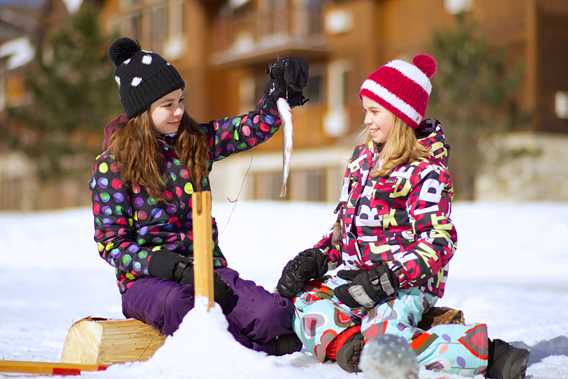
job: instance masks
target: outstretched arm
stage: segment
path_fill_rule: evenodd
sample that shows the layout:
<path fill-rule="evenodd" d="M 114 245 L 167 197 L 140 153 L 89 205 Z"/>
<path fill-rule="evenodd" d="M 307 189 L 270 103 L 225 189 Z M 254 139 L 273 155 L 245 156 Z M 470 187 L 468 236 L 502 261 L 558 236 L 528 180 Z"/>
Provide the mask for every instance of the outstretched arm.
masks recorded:
<path fill-rule="evenodd" d="M 201 126 L 208 136 L 208 143 L 213 161 L 217 161 L 225 158 L 232 154 L 248 150 L 257 145 L 267 140 L 276 133 L 282 123 L 275 103 L 272 99 L 265 95 L 258 102 L 255 110 L 248 113 L 234 117 L 226 117 L 219 120 L 215 120 Z"/>

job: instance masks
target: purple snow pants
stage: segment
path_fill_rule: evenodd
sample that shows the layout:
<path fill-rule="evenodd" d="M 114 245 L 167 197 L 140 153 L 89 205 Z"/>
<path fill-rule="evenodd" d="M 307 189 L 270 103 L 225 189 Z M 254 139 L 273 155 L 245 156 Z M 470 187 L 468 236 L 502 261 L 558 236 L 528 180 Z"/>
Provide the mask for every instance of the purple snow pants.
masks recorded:
<path fill-rule="evenodd" d="M 252 281 L 241 279 L 236 271 L 228 268 L 220 268 L 215 270 L 218 276 L 231 288 L 238 297 L 237 306 L 226 316 L 229 326 L 229 331 L 239 343 L 248 348 L 272 354 L 271 341 L 278 336 L 295 333 L 292 328 L 293 305 L 289 300 L 278 295 L 270 293 Z M 163 335 L 171 335 L 177 330 L 184 317 L 194 307 L 194 291 L 192 285 L 185 285 L 152 277 L 146 277 L 135 280 L 132 285 L 122 296 L 122 309 L 125 317 L 138 319 L 157 328 Z"/>

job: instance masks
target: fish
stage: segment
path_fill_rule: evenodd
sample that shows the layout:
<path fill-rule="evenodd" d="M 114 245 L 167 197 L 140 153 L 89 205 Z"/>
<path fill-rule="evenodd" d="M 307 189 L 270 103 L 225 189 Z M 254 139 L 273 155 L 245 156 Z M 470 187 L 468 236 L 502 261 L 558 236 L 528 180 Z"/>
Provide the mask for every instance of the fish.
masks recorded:
<path fill-rule="evenodd" d="M 285 198 L 287 193 L 287 183 L 289 175 L 291 158 L 293 147 L 293 126 L 291 109 L 286 99 L 280 97 L 277 101 L 277 106 L 280 117 L 282 121 L 283 137 L 283 158 L 282 181 L 280 196 L 281 198 Z"/>

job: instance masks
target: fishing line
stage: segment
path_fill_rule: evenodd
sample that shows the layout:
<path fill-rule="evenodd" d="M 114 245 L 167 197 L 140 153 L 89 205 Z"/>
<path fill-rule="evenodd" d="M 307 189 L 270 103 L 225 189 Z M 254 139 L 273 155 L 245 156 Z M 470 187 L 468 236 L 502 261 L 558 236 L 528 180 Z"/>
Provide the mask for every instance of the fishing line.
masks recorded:
<path fill-rule="evenodd" d="M 249 174 L 252 165 L 253 159 L 253 155 L 251 154 L 248 167 L 245 173 L 241 182 L 240 188 L 235 199 L 230 199 L 232 198 L 227 197 L 227 201 L 233 205 L 230 212 L 229 216 L 221 232 L 221 235 L 223 235 L 230 222 L 243 189 Z"/>

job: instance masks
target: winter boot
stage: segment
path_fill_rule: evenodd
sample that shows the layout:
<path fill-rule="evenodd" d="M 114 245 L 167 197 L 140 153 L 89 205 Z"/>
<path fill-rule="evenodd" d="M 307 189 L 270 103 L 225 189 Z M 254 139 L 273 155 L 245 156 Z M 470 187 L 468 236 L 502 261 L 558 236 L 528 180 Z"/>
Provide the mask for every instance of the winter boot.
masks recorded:
<path fill-rule="evenodd" d="M 525 349 L 516 348 L 509 344 L 499 339 L 492 340 L 489 341 L 489 351 L 488 366 L 486 374 L 486 378 L 497 379 L 524 379 L 528 363 L 529 351 Z"/>
<path fill-rule="evenodd" d="M 302 346 L 302 343 L 296 334 L 289 334 L 285 335 L 282 335 L 273 340 L 270 345 L 270 351 L 271 355 L 280 356 L 293 353 L 301 350 Z"/>
<path fill-rule="evenodd" d="M 360 326 L 354 326 L 345 330 L 337 336 L 334 339 L 327 348 L 326 354 L 327 358 L 337 361 L 338 365 L 346 371 L 349 372 L 360 372 L 359 366 L 360 358 L 364 345 L 364 339 L 360 331 Z"/>

